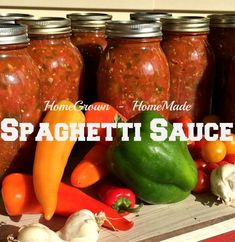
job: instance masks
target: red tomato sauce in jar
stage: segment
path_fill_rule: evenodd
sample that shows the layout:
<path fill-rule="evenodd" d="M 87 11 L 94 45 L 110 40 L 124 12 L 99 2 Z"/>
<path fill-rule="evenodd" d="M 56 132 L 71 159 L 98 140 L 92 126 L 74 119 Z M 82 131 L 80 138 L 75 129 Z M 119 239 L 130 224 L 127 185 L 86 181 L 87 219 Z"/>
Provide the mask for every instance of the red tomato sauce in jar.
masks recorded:
<path fill-rule="evenodd" d="M 0 97 L 1 101 L 0 110 L 0 121 L 6 118 L 13 118 L 20 122 L 27 122 L 31 123 L 36 127 L 40 119 L 41 115 L 39 85 L 39 74 L 37 69 L 27 51 L 27 48 L 29 40 L 26 34 L 26 27 L 18 25 L 5 24 L 0 26 Z M 6 141 L 0 138 L 0 178 L 10 166 L 14 168 L 20 168 L 16 171 L 28 171 L 32 168 L 35 145 L 33 139 L 33 135 L 31 135 L 26 142 L 20 141 L 18 139 L 15 141 Z"/>
<path fill-rule="evenodd" d="M 235 56 L 235 43 L 234 45 L 235 37 L 235 14 L 220 14 L 216 15 L 209 15 L 210 21 L 210 26 L 209 41 L 212 47 L 215 54 L 216 66 L 216 71 L 214 87 L 213 100 L 212 106 L 214 113 L 219 115 L 223 115 L 226 96 L 225 93 L 227 88 L 230 70 L 232 58 Z M 223 121 L 223 116 L 221 117 Z"/>
<path fill-rule="evenodd" d="M 194 121 L 200 121 L 206 115 L 210 113 L 211 104 L 212 88 L 214 72 L 214 56 L 207 40 L 207 34 L 209 30 L 209 20 L 202 17 L 181 17 L 175 18 L 170 18 L 162 19 L 163 25 L 163 33 L 164 37 L 162 43 L 163 50 L 166 55 L 169 64 L 171 80 L 170 85 L 170 103 L 174 102 L 176 104 L 181 105 L 186 104 L 190 108 L 182 110 L 169 110 L 169 120 L 173 121 L 185 115 L 189 117 Z"/>
<path fill-rule="evenodd" d="M 107 44 L 105 37 L 105 24 L 107 21 L 113 19 L 111 15 L 99 13 L 83 13 L 81 14 L 77 13 L 73 13 L 66 16 L 71 19 L 72 27 L 72 34 L 71 38 L 72 42 L 79 50 L 83 57 L 85 66 L 85 72 L 81 92 L 81 96 L 85 104 L 90 104 L 97 101 L 97 86 L 96 75 L 100 59 L 101 56 Z"/>
<path fill-rule="evenodd" d="M 223 110 L 222 115 L 223 113 L 223 121 L 230 122 L 232 122 L 234 126 L 235 124 L 235 84 L 235 56 L 234 56 L 230 65 L 230 67 L 231 67 L 229 72 L 228 79 L 227 83 L 225 87 L 225 94 Z M 233 131 L 235 131 L 235 125 L 233 128 Z"/>
<path fill-rule="evenodd" d="M 42 108 L 44 111 L 48 101 L 51 105 L 55 100 L 55 103 L 63 99 L 68 99 L 73 102 L 76 102 L 79 98 L 79 90 L 83 69 L 83 61 L 81 55 L 75 46 L 71 42 L 70 38 L 71 28 L 69 19 L 61 18 L 30 18 L 19 20 L 19 23 L 28 25 L 29 30 L 30 44 L 28 51 L 40 70 L 40 84 L 42 103 Z"/>
<path fill-rule="evenodd" d="M 114 21 L 107 24 L 106 34 L 107 34 L 108 45 L 103 54 L 101 60 L 97 75 L 98 79 L 98 96 L 100 101 L 106 102 L 112 105 L 124 116 L 128 119 L 132 117 L 143 110 L 141 107 L 135 109 L 135 104 L 137 101 L 140 105 L 141 101 L 145 105 L 162 105 L 162 103 L 168 101 L 169 87 L 169 70 L 166 58 L 160 46 L 161 35 L 160 24 L 158 23 L 143 23 L 132 21 L 121 22 L 119 21 Z M 158 111 L 166 118 L 168 117 L 168 109 L 163 109 Z"/>

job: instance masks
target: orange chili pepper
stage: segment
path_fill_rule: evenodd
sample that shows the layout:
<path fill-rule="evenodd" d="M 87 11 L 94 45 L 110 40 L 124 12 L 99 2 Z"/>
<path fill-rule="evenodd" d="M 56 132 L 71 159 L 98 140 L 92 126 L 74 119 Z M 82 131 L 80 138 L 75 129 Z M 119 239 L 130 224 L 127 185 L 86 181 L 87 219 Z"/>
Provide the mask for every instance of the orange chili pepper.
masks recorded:
<path fill-rule="evenodd" d="M 105 161 L 106 154 L 108 147 L 100 143 L 96 143 L 88 152 L 84 157 L 78 164 L 73 171 L 71 177 L 71 184 L 74 186 L 81 188 L 85 188 L 94 184 L 98 181 L 104 177 L 109 174 L 109 172 L 106 166 Z"/>
<path fill-rule="evenodd" d="M 58 140 L 48 141 L 44 139 L 42 141 L 38 141 L 36 148 L 36 152 L 34 161 L 33 174 L 33 180 L 35 192 L 37 198 L 43 209 L 45 219 L 50 220 L 54 214 L 57 204 L 57 195 L 59 187 L 69 156 L 74 145 L 76 141 L 70 141 L 69 139 L 65 141 L 56 141 Z M 51 133 L 53 138 L 55 137 L 55 125 L 58 123 L 65 123 L 69 126 L 70 123 L 85 123 L 85 117 L 81 110 L 76 109 L 73 103 L 67 100 L 63 100 L 56 104 L 58 108 L 58 111 L 49 111 L 42 122 L 49 123 L 49 129 Z M 71 130 L 68 128 L 69 134 Z M 62 107 L 68 107 L 65 109 Z"/>
<path fill-rule="evenodd" d="M 107 218 L 107 219 L 102 226 L 106 227 L 110 229 L 125 230 L 130 230 L 133 226 L 133 222 L 129 221 L 123 217 L 110 207 L 105 204 L 86 194 L 75 187 L 69 186 L 63 183 L 60 183 L 58 193 L 58 201 L 55 213 L 61 216 L 67 217 L 76 212 L 82 209 L 87 209 L 91 211 L 95 214 L 100 214 L 98 213 L 103 212 Z M 42 212 L 42 208 L 36 199 L 33 187 L 33 181 L 32 176 L 18 173 L 14 173 L 5 177 L 2 184 L 2 196 L 5 208 L 9 216 L 18 216 L 23 214 L 33 214 Z"/>

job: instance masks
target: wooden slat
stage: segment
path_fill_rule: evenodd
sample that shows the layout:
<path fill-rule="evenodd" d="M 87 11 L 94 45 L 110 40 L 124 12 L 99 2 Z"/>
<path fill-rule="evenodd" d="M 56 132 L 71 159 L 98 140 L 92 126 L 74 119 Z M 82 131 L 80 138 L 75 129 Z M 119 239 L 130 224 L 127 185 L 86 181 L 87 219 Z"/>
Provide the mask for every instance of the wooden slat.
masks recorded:
<path fill-rule="evenodd" d="M 146 205 L 137 216 L 133 215 L 129 215 L 129 219 L 133 219 L 135 226 L 131 231 L 125 232 L 114 232 L 104 229 L 101 232 L 99 241 L 104 242 L 115 242 L 126 241 L 130 242 L 143 241 L 154 242 L 169 238 L 218 223 L 235 217 L 235 209 L 221 204 L 217 204 L 213 196 L 207 195 L 201 195 L 196 197 L 191 194 L 187 199 L 177 204 L 163 205 Z M 19 226 L 39 221 L 40 219 L 40 215 L 24 215 L 18 220 L 11 220 L 7 215 L 0 215 L 0 221 L 4 221 L 7 225 L 0 228 L 0 241 L 4 239 L 7 234 L 16 232 Z M 52 220 L 49 224 L 50 227 L 56 230 L 63 224 L 64 220 L 65 219 L 57 217 Z M 207 237 L 210 237 L 209 233 Z"/>

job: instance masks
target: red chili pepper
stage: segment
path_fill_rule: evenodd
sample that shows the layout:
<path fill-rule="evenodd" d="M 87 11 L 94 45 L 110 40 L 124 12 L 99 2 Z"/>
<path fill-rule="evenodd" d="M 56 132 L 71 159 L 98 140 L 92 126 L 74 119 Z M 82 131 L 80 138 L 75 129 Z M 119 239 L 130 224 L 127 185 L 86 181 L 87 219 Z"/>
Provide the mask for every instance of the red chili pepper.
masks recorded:
<path fill-rule="evenodd" d="M 105 204 L 97 200 L 76 188 L 67 185 L 63 183 L 60 183 L 58 194 L 58 200 L 56 209 L 55 213 L 59 215 L 67 217 L 73 213 L 82 209 L 87 209 L 96 214 L 103 212 L 106 216 L 108 220 L 104 222 L 103 226 L 110 229 L 125 230 L 130 230 L 133 226 L 133 222 L 129 221 L 123 217 L 114 210 Z M 30 214 L 42 212 L 42 208 L 38 202 L 35 195 L 33 187 L 33 181 L 32 176 L 18 173 L 14 173 L 5 177 L 2 184 L 2 196 L 6 211 L 10 216 L 14 216 L 30 213 Z"/>
<path fill-rule="evenodd" d="M 139 212 L 140 208 L 144 205 L 142 204 L 141 204 L 136 207 L 135 208 L 136 202 L 136 197 L 132 190 L 131 190 L 127 188 L 117 187 L 103 182 L 99 184 L 98 185 L 98 196 L 100 197 L 101 201 L 108 205 L 124 216 L 128 214 L 129 213 L 134 213 Z"/>

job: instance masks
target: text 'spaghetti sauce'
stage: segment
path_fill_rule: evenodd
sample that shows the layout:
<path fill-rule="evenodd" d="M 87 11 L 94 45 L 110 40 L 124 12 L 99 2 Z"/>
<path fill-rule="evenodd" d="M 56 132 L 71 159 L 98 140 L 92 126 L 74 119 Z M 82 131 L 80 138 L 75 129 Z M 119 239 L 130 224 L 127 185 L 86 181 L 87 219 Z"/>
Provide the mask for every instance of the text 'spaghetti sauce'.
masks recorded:
<path fill-rule="evenodd" d="M 161 20 L 163 24 L 163 37 L 162 46 L 163 50 L 166 55 L 169 64 L 171 80 L 170 85 L 170 102 L 174 102 L 180 105 L 186 104 L 191 106 L 190 110 L 171 110 L 169 113 L 169 120 L 173 121 L 178 118 L 185 115 L 189 116 L 194 121 L 200 121 L 206 115 L 210 113 L 212 93 L 212 88 L 214 72 L 214 56 L 210 46 L 207 40 L 207 37 L 209 29 L 209 19 L 195 16 L 196 17 L 176 17 L 164 18 Z"/>
<path fill-rule="evenodd" d="M 42 109 L 44 110 L 47 101 L 53 102 L 53 101 L 57 102 L 63 99 L 68 99 L 73 102 L 76 102 L 79 98 L 79 85 L 82 77 L 83 67 L 84 66 L 81 54 L 78 50 L 72 43 L 70 39 L 71 31 L 71 24 L 69 19 L 54 17 L 50 18 L 44 17 L 46 18 L 34 18 L 22 19 L 17 22 L 28 25 L 30 44 L 28 51 L 40 70 L 40 84 L 42 103 Z"/>
<path fill-rule="evenodd" d="M 140 109 L 133 109 L 135 101 L 143 101 L 144 104 L 149 105 L 160 105 L 164 102 L 168 101 L 169 89 L 169 80 L 170 80 L 168 64 L 164 54 L 160 46 L 161 36 L 161 27 L 159 23 L 144 23 L 133 21 L 111 21 L 106 26 L 106 31 L 108 44 L 103 55 L 102 56 L 97 75 L 98 79 L 98 97 L 100 101 L 106 102 L 114 106 L 121 114 L 127 118 L 131 118 L 142 110 Z M 168 116 L 168 109 L 164 109 L 159 111 L 166 119 Z"/>
<path fill-rule="evenodd" d="M 226 104 L 228 100 L 226 96 L 226 90 L 228 85 L 229 77 L 230 73 L 230 79 L 233 72 L 233 70 L 230 72 L 232 59 L 235 55 L 235 14 L 219 14 L 217 15 L 209 15 L 210 21 L 210 26 L 209 41 L 213 49 L 215 55 L 216 65 L 216 71 L 214 88 L 213 99 L 213 110 L 215 114 L 218 114 L 223 121 L 224 117 L 225 99 L 227 99 Z M 233 105 L 234 106 L 232 102 L 231 109 Z"/>
<path fill-rule="evenodd" d="M 13 118 L 19 122 L 27 122 L 32 123 L 35 127 L 37 126 L 41 116 L 39 85 L 39 73 L 30 56 L 27 51 L 29 39 L 27 38 L 26 27 L 12 24 L 0 24 L 0 98 L 1 102 L 0 109 L 0 121 L 6 118 Z M 28 138 L 27 142 L 17 140 L 15 141 L 5 141 L 0 137 L 0 178 L 10 166 L 15 168 L 19 168 L 18 172 L 27 170 L 32 167 L 35 144 L 33 141 L 33 135 Z"/>
<path fill-rule="evenodd" d="M 84 72 L 84 77 L 81 86 L 81 96 L 85 104 L 90 104 L 97 101 L 97 85 L 96 76 L 100 58 L 107 44 L 105 37 L 105 23 L 110 20 L 111 20 L 112 16 L 107 14 L 97 13 L 85 13 L 81 14 L 77 13 L 67 15 L 67 17 L 71 19 L 72 27 L 72 34 L 71 38 L 72 42 L 79 50 L 83 56 L 85 69 Z"/>

